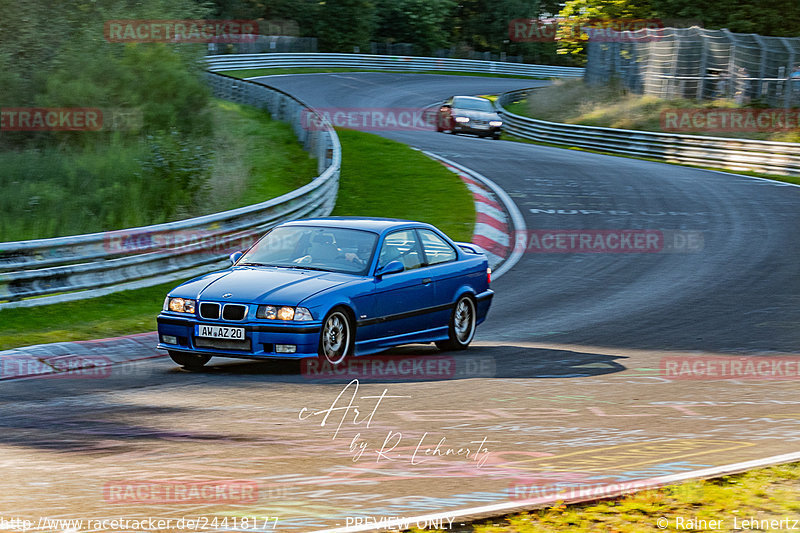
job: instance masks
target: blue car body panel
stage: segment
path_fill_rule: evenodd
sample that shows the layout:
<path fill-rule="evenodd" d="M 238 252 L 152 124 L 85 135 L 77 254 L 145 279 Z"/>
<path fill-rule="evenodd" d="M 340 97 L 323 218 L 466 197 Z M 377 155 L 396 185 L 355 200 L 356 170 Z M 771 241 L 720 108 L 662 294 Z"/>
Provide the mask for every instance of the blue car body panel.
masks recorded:
<path fill-rule="evenodd" d="M 487 277 L 487 258 L 470 246 L 455 243 L 437 229 L 427 224 L 402 220 L 330 217 L 294 221 L 280 225 L 290 225 L 349 228 L 372 232 L 378 235 L 377 251 L 373 253 L 365 275 L 268 266 L 236 266 L 197 277 L 174 288 L 167 297 L 192 299 L 197 302 L 195 314 L 181 313 L 165 310 L 158 315 L 159 348 L 173 351 L 252 359 L 317 357 L 322 322 L 330 310 L 341 305 L 351 312 L 355 327 L 354 355 L 365 355 L 406 343 L 448 340 L 449 323 L 456 301 L 467 293 L 476 299 L 476 324 L 486 319 L 493 295 Z M 455 260 L 376 277 L 380 248 L 386 235 L 397 230 L 414 228 L 431 230 L 450 244 L 457 253 Z M 197 337 L 197 328 L 202 325 L 244 327 L 246 339 L 241 343 L 211 342 Z M 302 321 L 256 318 L 258 305 L 306 307 L 314 320 Z M 243 319 L 204 318 L 199 311 L 203 303 L 245 306 Z M 296 345 L 296 353 L 276 353 L 275 344 Z M 176 338 L 176 342 L 164 343 L 164 336 Z"/>

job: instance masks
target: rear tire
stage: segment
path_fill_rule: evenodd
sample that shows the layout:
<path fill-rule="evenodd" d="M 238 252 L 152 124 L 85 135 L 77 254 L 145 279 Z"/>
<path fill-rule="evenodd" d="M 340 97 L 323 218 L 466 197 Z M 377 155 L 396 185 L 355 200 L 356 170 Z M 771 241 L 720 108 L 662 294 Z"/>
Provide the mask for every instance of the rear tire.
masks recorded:
<path fill-rule="evenodd" d="M 169 356 L 173 361 L 187 370 L 192 371 L 196 371 L 201 370 L 204 366 L 212 357 L 208 355 L 199 355 L 183 352 L 173 351 L 169 351 Z"/>
<path fill-rule="evenodd" d="M 450 319 L 449 328 L 449 339 L 445 341 L 438 341 L 434 344 L 442 351 L 453 350 L 466 350 L 474 337 L 476 326 L 476 305 L 474 300 L 469 296 L 466 295 L 459 298 L 454 308 Z"/>
<path fill-rule="evenodd" d="M 330 311 L 323 321 L 323 325 L 321 329 L 318 353 L 321 362 L 329 364 L 334 367 L 341 365 L 353 352 L 353 343 L 355 337 L 351 319 L 348 312 L 340 307 Z"/>

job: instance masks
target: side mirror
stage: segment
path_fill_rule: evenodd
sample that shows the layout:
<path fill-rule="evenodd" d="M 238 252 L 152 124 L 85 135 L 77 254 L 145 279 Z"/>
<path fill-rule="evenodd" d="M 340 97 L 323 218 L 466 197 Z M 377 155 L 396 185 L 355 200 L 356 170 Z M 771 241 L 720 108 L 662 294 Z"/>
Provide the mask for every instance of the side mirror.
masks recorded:
<path fill-rule="evenodd" d="M 232 265 L 234 264 L 242 257 L 243 253 L 242 251 L 238 251 L 231 254 L 230 253 L 229 259 Z"/>
<path fill-rule="evenodd" d="M 375 277 L 381 277 L 390 274 L 399 273 L 405 270 L 405 268 L 402 262 L 398 260 L 394 260 L 385 265 L 377 270 Z"/>

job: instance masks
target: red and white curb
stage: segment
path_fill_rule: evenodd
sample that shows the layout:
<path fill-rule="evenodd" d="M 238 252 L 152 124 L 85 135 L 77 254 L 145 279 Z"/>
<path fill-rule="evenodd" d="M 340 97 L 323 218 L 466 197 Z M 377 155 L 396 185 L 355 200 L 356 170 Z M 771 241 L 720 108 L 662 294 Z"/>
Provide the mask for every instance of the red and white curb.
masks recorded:
<path fill-rule="evenodd" d="M 525 246 L 525 228 L 524 219 L 513 201 L 503 189 L 484 176 L 470 169 L 431 152 L 423 151 L 426 155 L 439 161 L 447 168 L 458 175 L 472 193 L 476 211 L 476 221 L 471 241 L 484 251 L 494 272 L 492 278 L 498 278 L 515 264 L 521 256 Z M 521 235 L 522 239 L 514 238 Z"/>
<path fill-rule="evenodd" d="M 476 244 L 483 249 L 489 260 L 490 265 L 493 269 L 506 258 L 509 252 L 511 243 L 511 234 L 508 225 L 508 219 L 502 207 L 496 200 L 493 194 L 479 182 L 473 179 L 463 172 L 449 164 L 444 163 L 445 167 L 457 174 L 460 179 L 465 183 L 473 196 L 476 212 L 476 221 L 473 233 L 472 243 Z"/>

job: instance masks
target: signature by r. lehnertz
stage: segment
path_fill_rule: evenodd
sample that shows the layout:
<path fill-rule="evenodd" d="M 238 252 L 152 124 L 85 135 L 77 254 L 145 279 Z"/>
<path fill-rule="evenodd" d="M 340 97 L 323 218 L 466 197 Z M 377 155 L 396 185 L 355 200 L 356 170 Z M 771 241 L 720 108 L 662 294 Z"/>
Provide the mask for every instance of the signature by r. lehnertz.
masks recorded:
<path fill-rule="evenodd" d="M 341 415 L 330 439 L 335 440 L 344 426 L 348 426 L 369 428 L 383 400 L 395 398 L 409 398 L 409 396 L 388 395 L 388 388 L 379 395 L 358 396 L 359 383 L 358 379 L 353 379 L 339 393 L 328 408 L 314 411 L 305 406 L 299 411 L 298 418 L 303 421 L 322 416 L 319 427 L 326 427 L 332 415 L 336 416 Z M 475 461 L 479 468 L 486 463 L 490 453 L 486 445 L 489 442 L 486 437 L 479 441 L 469 441 L 470 447 L 453 447 L 448 445 L 446 437 L 442 437 L 435 446 L 431 445 L 432 440 L 428 438 L 429 433 L 425 432 L 417 442 L 409 458 L 412 465 L 417 465 L 426 462 L 425 457 L 462 457 L 467 460 Z M 395 451 L 403 440 L 402 432 L 390 430 L 380 447 L 372 450 L 376 455 L 376 462 L 383 460 L 391 461 L 403 458 L 401 451 Z M 349 448 L 355 463 L 370 449 L 369 441 L 360 437 L 362 433 L 357 433 L 352 439 Z M 374 399 L 372 408 L 362 406 L 357 400 L 367 400 L 370 405 Z M 334 418 L 330 423 L 336 423 Z"/>

